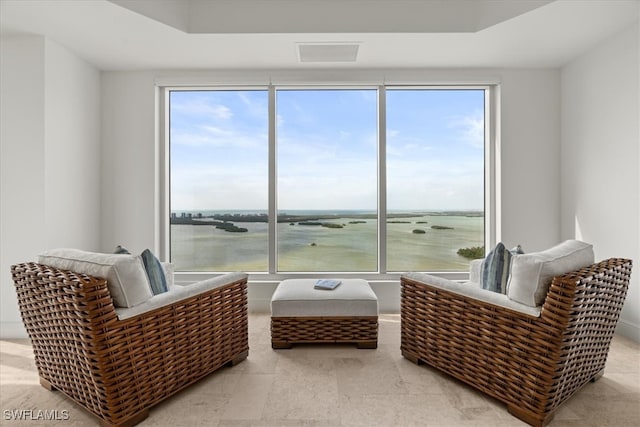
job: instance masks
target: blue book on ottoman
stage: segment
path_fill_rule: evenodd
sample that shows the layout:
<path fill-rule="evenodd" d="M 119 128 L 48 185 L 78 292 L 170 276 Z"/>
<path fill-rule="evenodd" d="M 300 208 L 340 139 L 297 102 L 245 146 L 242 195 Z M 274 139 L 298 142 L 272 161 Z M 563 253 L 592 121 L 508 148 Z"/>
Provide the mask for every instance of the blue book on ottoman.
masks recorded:
<path fill-rule="evenodd" d="M 315 289 L 330 290 L 332 290 L 336 288 L 341 282 L 340 280 L 330 279 L 321 279 L 317 280 L 314 286 Z"/>

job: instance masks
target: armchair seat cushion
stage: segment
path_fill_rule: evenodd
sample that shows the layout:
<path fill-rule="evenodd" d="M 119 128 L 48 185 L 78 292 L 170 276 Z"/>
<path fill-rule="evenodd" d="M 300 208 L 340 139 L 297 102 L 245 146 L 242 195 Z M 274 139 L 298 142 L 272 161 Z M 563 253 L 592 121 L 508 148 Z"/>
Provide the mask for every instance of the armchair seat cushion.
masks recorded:
<path fill-rule="evenodd" d="M 506 295 L 481 288 L 479 283 L 473 281 L 465 282 L 458 282 L 435 276 L 424 273 L 414 272 L 408 272 L 401 275 L 401 279 L 422 283 L 429 283 L 432 287 L 455 293 L 469 299 L 475 300 L 512 310 L 525 315 L 535 317 L 540 317 L 541 313 L 541 307 L 534 307 L 509 299 Z M 478 265 L 481 263 L 474 263 Z"/>
<path fill-rule="evenodd" d="M 64 270 L 69 270 L 79 273 L 106 279 L 111 296 L 116 307 L 132 307 L 148 300 L 152 297 L 152 293 L 142 260 L 140 256 L 128 254 L 112 254 L 88 252 L 76 249 L 54 249 L 40 254 L 38 258 L 38 263 Z"/>
<path fill-rule="evenodd" d="M 172 285 L 168 291 L 154 296 L 146 301 L 133 307 L 124 308 L 116 308 L 116 313 L 119 320 L 123 320 L 164 307 L 185 299 L 213 289 L 228 285 L 230 283 L 240 281 L 246 281 L 248 277 L 247 273 L 239 272 L 232 272 L 194 283 L 186 285 Z"/>

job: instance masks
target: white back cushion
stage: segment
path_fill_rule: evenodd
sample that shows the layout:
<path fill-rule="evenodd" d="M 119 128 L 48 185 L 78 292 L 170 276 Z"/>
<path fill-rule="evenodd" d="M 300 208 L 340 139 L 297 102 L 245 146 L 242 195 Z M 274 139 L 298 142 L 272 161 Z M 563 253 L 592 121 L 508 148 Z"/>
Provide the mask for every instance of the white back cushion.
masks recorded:
<path fill-rule="evenodd" d="M 124 254 L 108 254 L 88 252 L 75 249 L 55 249 L 39 254 L 38 263 L 61 269 L 68 270 L 101 278 L 105 278 L 115 306 L 120 307 L 132 307 L 153 297 L 141 257 L 136 255 Z"/>
<path fill-rule="evenodd" d="M 469 273 L 469 282 L 476 283 L 479 287 L 481 280 L 483 259 L 475 259 L 470 262 Z"/>
<path fill-rule="evenodd" d="M 507 294 L 510 299 L 533 307 L 541 305 L 544 301 L 553 277 L 576 270 L 594 263 L 593 245 L 577 240 L 568 240 L 542 252 L 516 255 L 512 258 L 511 273 L 508 284 Z"/>
<path fill-rule="evenodd" d="M 166 262 L 161 262 L 162 267 L 165 277 L 167 285 L 168 290 L 171 290 L 174 286 L 174 280 L 175 268 L 174 264 L 173 264 Z"/>

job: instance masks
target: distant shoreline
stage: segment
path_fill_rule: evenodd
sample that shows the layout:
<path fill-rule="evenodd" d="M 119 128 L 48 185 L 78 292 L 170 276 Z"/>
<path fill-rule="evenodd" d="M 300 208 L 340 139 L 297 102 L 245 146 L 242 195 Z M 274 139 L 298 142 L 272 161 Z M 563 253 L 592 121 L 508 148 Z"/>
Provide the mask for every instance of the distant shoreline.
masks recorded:
<path fill-rule="evenodd" d="M 268 215 L 264 213 L 255 214 L 225 213 L 207 215 L 200 213 L 181 212 L 180 214 L 175 213 L 171 214 L 170 223 L 178 225 L 219 225 L 231 222 L 239 222 L 268 223 Z M 277 223 L 287 223 L 313 221 L 343 219 L 378 219 L 377 213 L 350 213 L 328 214 L 285 214 L 278 215 Z M 433 212 L 387 213 L 387 219 L 410 218 L 430 216 L 452 216 L 475 217 L 484 217 L 484 212 L 480 211 L 437 211 Z"/>

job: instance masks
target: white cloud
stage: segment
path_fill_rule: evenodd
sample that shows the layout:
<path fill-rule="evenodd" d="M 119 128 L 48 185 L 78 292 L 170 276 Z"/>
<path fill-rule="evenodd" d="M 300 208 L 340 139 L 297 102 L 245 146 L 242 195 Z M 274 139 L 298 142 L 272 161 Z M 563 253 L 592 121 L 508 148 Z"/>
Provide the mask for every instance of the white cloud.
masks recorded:
<path fill-rule="evenodd" d="M 399 136 L 400 135 L 400 131 L 399 130 L 391 129 L 387 129 L 386 134 L 387 140 L 390 140 Z"/>
<path fill-rule="evenodd" d="M 221 104 L 211 104 L 202 99 L 194 98 L 188 101 L 178 102 L 172 102 L 171 107 L 174 112 L 190 115 L 199 115 L 210 116 L 216 119 L 227 120 L 233 117 L 233 111 L 228 107 Z"/>
<path fill-rule="evenodd" d="M 247 134 L 233 130 L 225 129 L 216 126 L 204 125 L 197 128 L 190 132 L 184 132 L 174 131 L 171 136 L 171 140 L 172 144 L 185 146 L 198 147 L 203 147 L 207 146 L 211 147 L 240 148 L 259 150 L 265 150 L 268 148 L 267 143 L 267 135 L 258 133 L 254 135 Z"/>
<path fill-rule="evenodd" d="M 250 96 L 248 92 L 243 92 L 241 91 L 236 93 L 241 101 L 244 108 L 242 110 L 243 114 L 248 115 L 255 118 L 261 119 L 265 119 L 268 113 L 267 100 L 267 96 L 257 96 L 253 92 Z"/>
<path fill-rule="evenodd" d="M 223 105 L 214 105 L 216 106 L 212 106 L 212 111 L 213 116 L 219 119 L 225 119 L 223 120 L 230 119 L 233 115 L 231 109 Z"/>
<path fill-rule="evenodd" d="M 172 177 L 172 205 L 174 209 L 191 210 L 226 209 L 266 209 L 267 203 L 268 190 L 266 185 L 267 173 L 264 163 L 245 163 L 235 168 L 221 167 L 214 165 L 208 165 L 175 167 Z"/>
<path fill-rule="evenodd" d="M 480 209 L 483 205 L 483 165 L 472 160 L 466 161 L 462 160 L 453 164 L 447 161 L 427 158 L 422 159 L 406 158 L 404 159 L 390 159 L 387 163 L 387 199 L 389 209 Z"/>
<path fill-rule="evenodd" d="M 204 125 L 200 127 L 200 128 L 211 136 L 216 137 L 220 137 L 229 138 L 235 135 L 235 132 L 230 130 L 225 130 L 215 126 L 205 125 Z"/>
<path fill-rule="evenodd" d="M 278 205 L 282 209 L 375 209 L 377 198 L 377 185 L 375 176 L 370 171 L 362 170 L 353 170 L 348 173 L 336 174 L 332 173 L 328 174 L 300 175 L 288 174 L 278 180 Z"/>
<path fill-rule="evenodd" d="M 457 129 L 459 133 L 459 138 L 475 148 L 484 148 L 484 135 L 485 131 L 484 124 L 484 116 L 482 111 L 475 111 L 472 115 L 454 119 L 449 123 L 449 127 Z"/>

